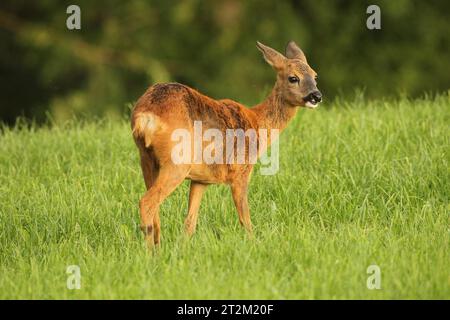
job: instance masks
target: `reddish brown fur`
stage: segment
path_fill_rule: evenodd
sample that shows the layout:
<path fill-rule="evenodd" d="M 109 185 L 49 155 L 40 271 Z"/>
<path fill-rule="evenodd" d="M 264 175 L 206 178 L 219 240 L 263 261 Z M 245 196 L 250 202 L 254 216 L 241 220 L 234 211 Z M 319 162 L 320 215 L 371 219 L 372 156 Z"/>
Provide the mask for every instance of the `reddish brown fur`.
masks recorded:
<path fill-rule="evenodd" d="M 268 98 L 260 104 L 252 108 L 248 108 L 241 104 L 229 99 L 215 100 L 204 95 L 189 87 L 177 83 L 157 84 L 150 87 L 138 101 L 133 111 L 131 120 L 134 138 L 140 153 L 142 169 L 147 190 L 140 203 L 142 227 L 149 245 L 158 244 L 160 239 L 159 206 L 166 197 L 185 179 L 191 179 L 188 215 L 185 222 L 187 234 L 192 234 L 195 230 L 198 211 L 202 195 L 208 184 L 225 183 L 231 186 L 233 199 L 238 210 L 240 222 L 250 233 L 252 229 L 247 200 L 248 184 L 253 166 L 249 163 L 243 164 L 173 164 L 170 153 L 176 143 L 170 139 L 174 129 L 184 128 L 190 131 L 192 135 L 194 121 L 202 121 L 203 131 L 214 127 L 225 133 L 226 129 L 257 129 L 261 128 L 282 130 L 295 115 L 299 106 L 305 106 L 304 97 L 312 90 L 317 90 L 315 83 L 311 88 L 311 79 L 315 79 L 315 73 L 308 65 L 302 51 L 291 41 L 286 51 L 288 58 L 270 48 L 258 43 L 258 48 L 262 51 L 267 62 L 273 66 L 278 75 L 276 84 Z M 293 75 L 303 80 L 295 87 L 285 79 Z"/>

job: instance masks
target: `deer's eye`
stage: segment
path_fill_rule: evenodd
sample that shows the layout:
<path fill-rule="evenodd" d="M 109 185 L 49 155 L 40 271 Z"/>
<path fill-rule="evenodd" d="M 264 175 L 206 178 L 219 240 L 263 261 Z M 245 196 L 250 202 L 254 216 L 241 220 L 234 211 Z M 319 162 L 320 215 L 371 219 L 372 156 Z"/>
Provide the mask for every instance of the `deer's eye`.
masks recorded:
<path fill-rule="evenodd" d="M 290 76 L 288 79 L 289 82 L 292 83 L 298 83 L 300 81 L 298 77 L 294 76 Z"/>

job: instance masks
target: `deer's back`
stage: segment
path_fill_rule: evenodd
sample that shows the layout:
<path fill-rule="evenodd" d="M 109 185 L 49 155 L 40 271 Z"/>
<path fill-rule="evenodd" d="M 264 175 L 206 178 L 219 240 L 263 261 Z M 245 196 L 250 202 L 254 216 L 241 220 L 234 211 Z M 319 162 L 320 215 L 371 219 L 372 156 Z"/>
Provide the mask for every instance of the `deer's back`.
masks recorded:
<path fill-rule="evenodd" d="M 230 99 L 216 100 L 204 95 L 189 87 L 178 83 L 167 83 L 152 85 L 138 101 L 132 113 L 132 125 L 134 137 L 138 146 L 143 149 L 151 147 L 158 158 L 160 162 L 171 161 L 170 154 L 176 142 L 172 141 L 171 136 L 175 129 L 187 129 L 194 140 L 194 122 L 200 121 L 203 133 L 208 129 L 217 129 L 223 132 L 224 138 L 227 129 L 241 129 L 245 130 L 257 127 L 257 119 L 252 110 Z M 219 182 L 226 182 L 242 170 L 248 170 L 244 167 L 240 166 L 220 164 L 207 165 L 203 164 L 191 164 L 190 179 L 212 183 Z"/>
<path fill-rule="evenodd" d="M 133 123 L 139 115 L 145 113 L 150 113 L 158 116 L 164 121 L 168 123 L 173 122 L 174 124 L 185 125 L 193 124 L 194 121 L 202 121 L 203 127 L 209 128 L 224 129 L 235 129 L 240 128 L 245 130 L 255 126 L 256 119 L 250 110 L 241 104 L 229 99 L 216 100 L 204 95 L 189 87 L 178 83 L 168 83 L 164 84 L 156 84 L 150 87 L 138 101 L 133 111 L 132 119 Z"/>

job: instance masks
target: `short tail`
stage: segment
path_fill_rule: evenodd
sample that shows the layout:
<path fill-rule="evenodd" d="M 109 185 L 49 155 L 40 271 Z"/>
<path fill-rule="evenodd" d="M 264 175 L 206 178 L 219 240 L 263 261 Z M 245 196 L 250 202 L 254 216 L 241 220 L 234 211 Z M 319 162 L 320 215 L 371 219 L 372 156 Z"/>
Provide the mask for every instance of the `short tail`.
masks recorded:
<path fill-rule="evenodd" d="M 133 131 L 133 135 L 135 139 L 142 138 L 145 144 L 145 147 L 149 147 L 152 142 L 152 137 L 154 133 L 158 126 L 158 120 L 156 116 L 150 113 L 141 113 L 136 116 L 134 120 Z"/>

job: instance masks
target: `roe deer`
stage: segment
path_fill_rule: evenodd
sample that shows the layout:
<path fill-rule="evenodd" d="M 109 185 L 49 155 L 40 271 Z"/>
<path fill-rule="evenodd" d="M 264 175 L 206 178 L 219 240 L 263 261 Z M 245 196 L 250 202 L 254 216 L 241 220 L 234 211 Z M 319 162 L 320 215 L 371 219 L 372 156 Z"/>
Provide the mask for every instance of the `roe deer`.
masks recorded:
<path fill-rule="evenodd" d="M 303 51 L 291 40 L 286 47 L 285 56 L 273 49 L 258 42 L 257 47 L 262 53 L 264 58 L 276 71 L 277 79 L 272 91 L 266 100 L 252 108 L 248 108 L 241 104 L 229 99 L 215 100 L 206 96 L 187 86 L 176 83 L 156 84 L 150 87 L 137 102 L 132 113 L 131 122 L 134 140 L 139 150 L 142 170 L 147 190 L 140 202 L 141 228 L 150 247 L 160 242 L 160 228 L 159 207 L 163 200 L 167 197 L 186 179 L 191 179 L 188 212 L 185 222 L 186 232 L 190 235 L 195 231 L 200 203 L 203 192 L 209 184 L 224 183 L 230 185 L 234 202 L 238 212 L 240 222 L 251 235 L 252 229 L 247 198 L 248 184 L 253 167 L 252 163 L 236 164 L 223 164 L 189 163 L 175 164 L 170 154 L 175 144 L 171 137 L 172 132 L 180 127 L 192 132 L 195 121 L 202 121 L 204 128 L 216 128 L 224 132 L 228 129 L 257 129 L 261 128 L 282 130 L 295 115 L 299 107 L 315 108 L 323 97 L 316 87 L 316 73 L 308 64 Z"/>

